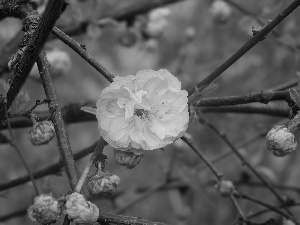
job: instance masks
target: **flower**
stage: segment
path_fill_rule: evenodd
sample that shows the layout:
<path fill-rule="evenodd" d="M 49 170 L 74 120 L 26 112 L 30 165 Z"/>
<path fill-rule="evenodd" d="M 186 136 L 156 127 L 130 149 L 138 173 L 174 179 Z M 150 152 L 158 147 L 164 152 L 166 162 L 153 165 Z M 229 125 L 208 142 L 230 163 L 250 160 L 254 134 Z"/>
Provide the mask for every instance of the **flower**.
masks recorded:
<path fill-rule="evenodd" d="M 162 35 L 165 29 L 168 25 L 167 17 L 170 13 L 170 10 L 167 8 L 158 8 L 154 10 L 153 10 L 149 13 L 148 20 L 144 30 L 144 33 L 150 38 L 156 38 Z"/>
<path fill-rule="evenodd" d="M 87 188 L 91 196 L 107 196 L 111 195 L 116 192 L 120 182 L 120 178 L 117 176 L 116 175 L 112 175 L 108 172 L 102 172 L 101 169 L 98 169 L 97 174 L 91 178 L 89 180 L 87 183 Z"/>
<path fill-rule="evenodd" d="M 49 62 L 50 66 L 50 71 L 52 76 L 55 77 L 59 77 L 65 75 L 70 71 L 72 64 L 71 59 L 68 53 L 57 48 L 52 49 L 54 50 L 48 51 L 46 52 L 46 56 Z M 39 72 L 37 67 L 36 64 L 35 64 L 30 73 L 30 77 L 34 79 L 38 79 L 39 81 L 40 77 Z"/>
<path fill-rule="evenodd" d="M 97 220 L 99 216 L 99 210 L 96 205 L 90 202 L 85 200 L 85 198 L 80 194 L 75 192 L 66 197 L 65 212 L 72 221 L 73 223 L 78 224 L 94 224 Z"/>
<path fill-rule="evenodd" d="M 40 145 L 47 144 L 55 135 L 55 131 L 53 123 L 50 121 L 41 121 L 43 122 L 38 122 L 33 125 L 33 129 L 30 131 L 31 137 L 31 142 L 35 145 Z"/>
<path fill-rule="evenodd" d="M 158 71 L 148 70 L 139 71 L 136 76 L 131 75 L 124 77 L 116 77 L 113 83 L 103 90 L 97 102 L 97 110 L 96 114 L 98 121 L 98 128 L 103 139 L 115 149 L 124 151 L 132 149 L 152 150 L 164 147 L 174 142 L 177 138 L 181 137 L 187 128 L 189 120 L 188 103 L 188 95 L 187 91 L 181 89 L 181 82 L 167 70 L 163 69 Z"/>
<path fill-rule="evenodd" d="M 127 166 L 128 169 L 131 169 L 135 167 L 141 160 L 143 156 L 143 154 L 138 154 L 140 155 L 133 153 L 135 152 L 122 151 L 118 150 L 114 150 L 115 160 L 117 163 L 123 166 Z"/>
<path fill-rule="evenodd" d="M 231 15 L 232 11 L 229 5 L 225 1 L 221 0 L 215 0 L 212 5 L 210 9 L 211 15 L 212 13 L 213 18 L 216 22 L 223 23 L 225 23 Z"/>
<path fill-rule="evenodd" d="M 297 143 L 295 140 L 295 136 L 294 135 L 286 126 L 282 125 L 277 125 L 268 132 L 267 137 L 267 145 L 269 150 L 276 156 L 277 156 L 281 157 L 291 153 L 292 152 L 296 149 Z"/>
<path fill-rule="evenodd" d="M 34 204 L 29 207 L 27 211 L 28 211 L 28 215 L 31 220 L 37 222 L 41 224 L 50 224 L 54 223 L 60 219 L 61 211 L 61 204 L 57 201 L 50 195 L 44 194 L 46 195 L 41 195 L 37 197 L 35 197 L 34 202 Z"/>
<path fill-rule="evenodd" d="M 215 187 L 219 193 L 220 193 L 222 197 L 228 197 L 233 193 L 235 189 L 233 183 L 231 181 L 227 180 L 223 180 L 219 182 L 215 185 Z"/>

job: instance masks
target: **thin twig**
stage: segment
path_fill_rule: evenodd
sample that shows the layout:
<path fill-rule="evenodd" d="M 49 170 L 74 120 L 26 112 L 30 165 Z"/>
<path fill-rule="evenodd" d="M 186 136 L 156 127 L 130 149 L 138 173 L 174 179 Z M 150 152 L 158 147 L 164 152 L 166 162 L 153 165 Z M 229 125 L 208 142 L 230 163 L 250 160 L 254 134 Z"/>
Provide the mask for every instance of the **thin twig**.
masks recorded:
<path fill-rule="evenodd" d="M 257 114 L 270 116 L 287 118 L 291 118 L 292 114 L 290 108 L 288 107 L 280 107 L 261 105 L 238 105 L 236 106 L 230 106 L 210 107 L 203 107 L 195 108 L 196 110 L 198 109 L 203 113 L 226 113 L 245 114 Z"/>
<path fill-rule="evenodd" d="M 232 65 L 240 58 L 251 49 L 261 41 L 265 39 L 268 34 L 281 22 L 290 14 L 300 5 L 300 0 L 294 0 L 287 8 L 280 13 L 277 17 L 264 27 L 254 36 L 248 41 L 235 53 L 226 61 L 214 71 L 195 86 L 199 88 L 201 87 L 200 91 L 204 89 L 206 87 Z M 188 91 L 189 95 L 192 95 L 194 92 L 194 87 Z"/>
<path fill-rule="evenodd" d="M 212 123 L 207 120 L 202 120 L 203 124 L 204 123 L 212 130 L 228 145 L 235 155 L 239 158 L 243 165 L 247 166 L 253 173 L 256 177 L 260 179 L 263 184 L 273 193 L 280 202 L 281 204 L 285 205 L 285 201 L 284 200 L 271 185 L 267 182 L 265 178 L 260 175 L 256 170 L 243 156 L 233 144 L 228 140 L 227 136 L 219 131 Z M 285 208 L 286 211 L 292 216 L 293 216 L 291 212 L 287 209 L 289 208 Z"/>
<path fill-rule="evenodd" d="M 25 168 L 32 183 L 36 194 L 38 196 L 40 195 L 39 192 L 38 188 L 32 173 L 29 167 L 29 166 L 23 156 L 16 143 L 15 144 L 15 139 L 13 134 L 12 129 L 9 122 L 8 115 L 7 106 L 5 103 L 5 113 L 7 121 L 7 122 L 9 129 L 10 136 L 11 138 L 10 143 L 11 145 L 15 150 L 22 162 Z"/>
<path fill-rule="evenodd" d="M 196 147 L 184 134 L 181 138 L 195 153 L 200 157 L 209 168 L 216 177 L 220 183 L 221 180 L 222 181 L 223 176 L 217 169 L 209 160 L 204 153 L 197 148 Z M 244 221 L 248 221 L 247 217 L 245 216 L 236 200 L 234 195 L 231 195 L 230 198 L 233 204 L 240 216 Z"/>
<path fill-rule="evenodd" d="M 73 191 L 78 181 L 76 172 L 75 163 L 67 134 L 58 104 L 58 100 L 56 95 L 51 76 L 49 70 L 49 65 L 46 57 L 43 51 L 37 59 L 37 64 L 45 92 L 46 96 L 49 100 L 49 109 L 54 126 L 58 142 L 61 157 L 66 168 L 67 173 L 71 186 Z"/>

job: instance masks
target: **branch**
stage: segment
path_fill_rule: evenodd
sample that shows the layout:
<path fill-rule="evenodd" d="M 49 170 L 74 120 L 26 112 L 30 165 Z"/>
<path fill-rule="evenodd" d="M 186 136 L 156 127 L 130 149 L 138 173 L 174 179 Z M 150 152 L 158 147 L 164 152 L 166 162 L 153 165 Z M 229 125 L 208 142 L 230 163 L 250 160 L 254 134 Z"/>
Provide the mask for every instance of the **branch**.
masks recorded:
<path fill-rule="evenodd" d="M 232 151 L 239 159 L 242 163 L 243 165 L 247 166 L 258 179 L 269 189 L 280 202 L 281 204 L 286 205 L 286 203 L 285 201 L 277 192 L 266 180 L 266 179 L 259 174 L 256 170 L 243 156 L 233 144 L 228 140 L 227 136 L 219 131 L 213 124 L 206 120 L 205 119 L 204 123 L 212 130 L 229 146 Z M 291 215 L 292 215 L 290 211 L 285 206 L 286 211 Z"/>
<path fill-rule="evenodd" d="M 35 172 L 32 174 L 35 179 L 43 178 L 45 176 L 59 173 L 64 166 L 64 164 L 59 159 L 59 161 Z M 19 177 L 8 182 L 3 184 L 0 184 L 0 191 L 2 191 L 21 185 L 29 181 L 30 181 L 30 177 L 28 175 L 24 175 L 24 176 Z M 78 160 L 84 157 L 93 152 L 97 144 L 97 142 L 92 145 L 86 148 L 85 148 L 74 154 L 74 160 Z M 106 145 L 106 142 L 103 140 L 104 141 L 100 144 L 102 145 Z"/>
<path fill-rule="evenodd" d="M 114 77 L 114 75 L 109 72 L 106 68 L 99 63 L 88 53 L 86 51 L 83 47 L 85 46 L 83 46 L 73 39 L 67 35 L 62 31 L 55 27 L 54 28 L 52 32 L 53 34 L 54 35 L 66 44 L 82 57 L 84 59 L 99 72 L 110 82 L 112 82 Z"/>
<path fill-rule="evenodd" d="M 62 8 L 64 5 L 64 1 L 49 1 L 44 14 L 40 21 L 37 12 L 28 5 L 21 4 L 17 11 L 12 3 L 14 1 L 3 0 L 5 1 L 0 2 L 0 15 L 1 18 L 8 16 L 15 16 L 24 19 L 24 26 L 25 30 L 24 41 L 21 42 L 20 48 L 11 60 L 10 63 L 10 67 L 12 68 L 12 72 L 9 83 L 10 87 L 7 94 L 7 104 L 8 110 L 11 105 L 14 99 L 19 92 L 27 77 L 38 56 L 48 37 L 56 21 L 60 15 Z M 0 101 L 0 120 L 3 120 L 5 116 L 4 107 L 4 101 Z M 10 8 L 1 8 L 8 1 Z M 9 15 L 5 12 L 10 12 L 13 14 Z M 20 0 L 16 2 L 25 2 Z"/>
<path fill-rule="evenodd" d="M 266 104 L 270 102 L 271 101 L 278 101 L 280 100 L 290 102 L 291 100 L 290 96 L 289 91 L 267 91 L 269 92 L 264 92 L 248 94 L 244 95 L 236 96 L 214 97 L 210 97 L 202 98 L 201 99 L 197 101 L 196 106 L 222 106 L 235 105 L 253 103 L 257 102 L 260 103 Z"/>
<path fill-rule="evenodd" d="M 52 81 L 49 70 L 49 65 L 46 56 L 43 51 L 37 59 L 37 64 L 40 74 L 46 97 L 50 100 L 48 105 L 51 116 L 54 126 L 58 142 L 61 158 L 66 168 L 67 175 L 69 179 L 71 187 L 73 191 L 78 181 L 76 172 L 75 163 L 66 130 L 65 129 L 64 122 L 59 108 L 58 101 Z"/>
<path fill-rule="evenodd" d="M 200 109 L 199 110 L 204 113 L 235 113 L 242 114 L 240 113 L 249 114 L 259 114 L 271 116 L 289 118 L 291 117 L 291 112 L 290 108 L 287 108 L 270 106 L 258 105 L 260 106 L 254 105 L 248 105 L 246 106 L 231 106 L 211 107 L 204 107 L 196 108 L 196 110 Z"/>
<path fill-rule="evenodd" d="M 290 14 L 300 5 L 300 0 L 294 0 L 290 5 L 273 20 L 268 24 L 264 27 L 254 36 L 247 42 L 234 54 L 226 61 L 219 67 L 204 79 L 195 86 L 202 89 L 200 91 L 204 89 L 206 87 L 232 65 L 240 58 L 251 49 L 261 41 L 263 41 L 270 32 L 281 22 Z M 194 87 L 188 91 L 190 97 L 194 92 Z"/>

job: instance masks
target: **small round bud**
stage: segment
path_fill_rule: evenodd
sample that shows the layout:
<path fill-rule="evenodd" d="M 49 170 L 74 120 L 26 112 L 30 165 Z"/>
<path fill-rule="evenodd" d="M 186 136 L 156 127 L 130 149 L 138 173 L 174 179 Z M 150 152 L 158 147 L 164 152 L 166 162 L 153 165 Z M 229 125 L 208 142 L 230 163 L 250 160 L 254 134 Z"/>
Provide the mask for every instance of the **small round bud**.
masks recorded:
<path fill-rule="evenodd" d="M 97 173 L 88 180 L 87 184 L 87 188 L 91 196 L 107 196 L 111 195 L 115 193 L 118 187 L 120 182 L 120 178 L 117 176 L 116 175 L 112 175 L 108 172 L 102 172 L 101 169 L 98 169 Z"/>
<path fill-rule="evenodd" d="M 230 16 L 232 12 L 231 7 L 225 1 L 221 0 L 218 0 L 214 1 L 210 9 L 210 11 L 213 17 L 214 21 L 218 22 L 219 23 L 226 23 Z"/>
<path fill-rule="evenodd" d="M 90 225 L 94 224 L 97 220 L 99 216 L 99 210 L 96 205 L 90 202 L 85 200 L 84 196 L 78 193 L 74 192 L 66 197 L 65 211 L 64 211 L 72 222 L 76 224 L 86 224 L 86 225 L 90 224 Z"/>
<path fill-rule="evenodd" d="M 33 144 L 34 145 L 40 145 L 47 144 L 55 135 L 55 131 L 53 123 L 50 121 L 41 121 L 43 122 L 38 122 L 33 125 L 33 129 L 30 132 L 31 137 L 31 141 Z"/>
<path fill-rule="evenodd" d="M 268 132 L 267 137 L 267 145 L 269 150 L 276 156 L 282 157 L 296 150 L 297 143 L 294 135 L 286 126 L 282 125 L 277 125 Z"/>
<path fill-rule="evenodd" d="M 232 194 L 234 190 L 234 186 L 232 182 L 227 180 L 223 180 L 219 182 L 215 185 L 215 187 L 219 193 L 220 193 L 222 197 L 228 197 Z"/>
<path fill-rule="evenodd" d="M 135 166 L 139 164 L 143 156 L 143 154 L 139 155 L 137 155 L 132 152 L 117 150 L 114 149 L 115 161 L 119 164 L 123 166 L 125 166 L 129 169 L 131 169 L 135 167 Z"/>
<path fill-rule="evenodd" d="M 191 27 L 187 27 L 185 31 L 185 36 L 188 41 L 190 41 L 194 40 L 194 39 L 196 35 L 196 31 L 194 27 L 190 26 Z"/>
<path fill-rule="evenodd" d="M 37 197 L 35 197 L 34 202 L 34 204 L 29 207 L 27 211 L 28 211 L 28 215 L 31 220 L 39 223 L 40 224 L 46 225 L 51 224 L 56 222 L 60 219 L 61 211 L 61 204 L 57 201 L 50 195 L 41 195 Z"/>
<path fill-rule="evenodd" d="M 131 47 L 136 44 L 137 40 L 137 36 L 135 32 L 129 29 L 125 31 L 121 33 L 121 34 L 118 39 L 119 44 L 125 47 Z"/>

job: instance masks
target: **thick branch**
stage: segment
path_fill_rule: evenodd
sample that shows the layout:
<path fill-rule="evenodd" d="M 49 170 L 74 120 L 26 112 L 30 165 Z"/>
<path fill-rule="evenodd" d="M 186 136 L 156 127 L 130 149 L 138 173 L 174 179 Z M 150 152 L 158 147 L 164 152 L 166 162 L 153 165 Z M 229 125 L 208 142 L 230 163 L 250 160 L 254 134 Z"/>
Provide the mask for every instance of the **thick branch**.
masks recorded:
<path fill-rule="evenodd" d="M 61 13 L 61 10 L 64 4 L 64 1 L 55 1 L 53 0 L 48 2 L 44 15 L 37 25 L 38 15 L 31 7 L 27 5 L 23 12 L 22 17 L 25 20 L 33 20 L 29 27 L 25 27 L 25 29 L 28 28 L 28 32 L 29 40 L 23 48 L 23 43 L 21 43 L 21 47 L 14 56 L 11 61 L 12 75 L 10 79 L 10 87 L 7 94 L 7 104 L 8 108 L 9 108 L 17 94 L 18 94 L 28 75 L 37 58 L 51 31 L 56 21 L 59 17 Z M 2 121 L 5 116 L 4 107 L 5 102 L 1 101 L 0 106 L 0 118 Z M 0 15 L 2 15 L 3 11 L 0 6 Z"/>
<path fill-rule="evenodd" d="M 300 0 L 294 0 L 290 5 L 273 20 L 259 31 L 259 32 L 248 41 L 234 54 L 226 61 L 219 67 L 204 79 L 196 85 L 199 89 L 201 87 L 202 90 L 206 87 L 232 65 L 240 58 L 251 49 L 261 41 L 263 41 L 270 32 L 281 22 L 290 14 L 300 5 Z M 194 92 L 194 87 L 189 90 L 189 95 L 192 95 Z"/>

